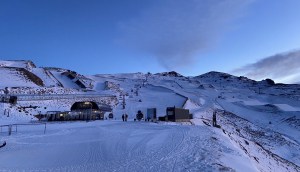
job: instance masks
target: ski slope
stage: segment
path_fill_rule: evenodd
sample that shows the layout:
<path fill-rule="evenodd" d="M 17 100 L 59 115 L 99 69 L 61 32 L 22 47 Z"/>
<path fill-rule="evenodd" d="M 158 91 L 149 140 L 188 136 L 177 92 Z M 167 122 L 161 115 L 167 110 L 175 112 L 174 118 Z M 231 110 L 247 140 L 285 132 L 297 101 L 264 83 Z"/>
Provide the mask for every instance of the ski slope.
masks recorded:
<path fill-rule="evenodd" d="M 204 171 L 257 171 L 246 156 L 238 149 L 231 144 L 229 140 L 219 130 L 211 130 L 203 126 L 175 125 L 170 125 L 167 123 L 161 123 L 157 124 L 153 123 L 110 121 L 95 121 L 93 122 L 57 123 L 47 124 L 46 134 L 43 133 L 43 126 L 20 126 L 17 133 L 13 132 L 12 136 L 8 137 L 2 133 L 1 137 L 6 140 L 7 144 L 4 148 L 0 149 L 0 171 L 96 171 Z"/>

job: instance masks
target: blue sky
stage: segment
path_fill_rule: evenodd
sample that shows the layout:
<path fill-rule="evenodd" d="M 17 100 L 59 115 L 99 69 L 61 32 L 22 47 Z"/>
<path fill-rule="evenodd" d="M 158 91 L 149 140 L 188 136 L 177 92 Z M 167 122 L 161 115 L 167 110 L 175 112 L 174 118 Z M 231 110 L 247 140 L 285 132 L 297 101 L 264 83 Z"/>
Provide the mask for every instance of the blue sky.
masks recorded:
<path fill-rule="evenodd" d="M 52 66 L 70 69 L 84 74 L 143 72 L 150 72 L 154 73 L 164 71 L 175 70 L 185 75 L 195 76 L 212 70 L 226 72 L 230 72 L 247 65 L 252 64 L 275 54 L 297 50 L 300 48 L 300 0 L 226 0 L 222 1 L 216 0 L 163 0 L 159 1 L 147 0 L 86 0 L 0 0 L 0 59 L 10 60 L 17 59 L 28 59 L 33 61 L 39 66 Z"/>

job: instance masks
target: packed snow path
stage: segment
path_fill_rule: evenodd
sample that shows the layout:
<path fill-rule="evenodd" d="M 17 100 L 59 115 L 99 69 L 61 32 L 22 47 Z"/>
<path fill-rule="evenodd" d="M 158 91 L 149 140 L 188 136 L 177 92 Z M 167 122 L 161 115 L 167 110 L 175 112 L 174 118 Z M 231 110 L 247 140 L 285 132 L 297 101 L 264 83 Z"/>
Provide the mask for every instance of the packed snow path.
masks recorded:
<path fill-rule="evenodd" d="M 46 134 L 43 134 L 43 128 L 34 127 L 18 128 L 18 133 L 14 133 L 10 136 L 5 136 L 1 133 L 1 137 L 7 141 L 6 147 L 0 149 L 0 171 L 42 171 L 145 171 L 232 171 L 237 170 L 252 171 L 256 171 L 252 166 L 250 161 L 237 148 L 233 147 L 227 138 L 223 136 L 221 131 L 203 126 L 174 125 L 137 122 L 103 121 L 93 121 L 95 122 L 55 123 L 48 123 Z"/>

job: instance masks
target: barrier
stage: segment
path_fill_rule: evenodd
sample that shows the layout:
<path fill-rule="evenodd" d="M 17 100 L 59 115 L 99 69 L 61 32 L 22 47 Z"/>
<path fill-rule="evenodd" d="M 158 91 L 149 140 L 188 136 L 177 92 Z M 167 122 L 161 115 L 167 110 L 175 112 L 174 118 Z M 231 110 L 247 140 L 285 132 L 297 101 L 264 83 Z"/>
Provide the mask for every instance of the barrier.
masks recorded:
<path fill-rule="evenodd" d="M 34 123 L 30 124 L 31 123 L 27 124 L 14 124 L 4 125 L 0 125 L 0 133 L 4 133 L 7 132 L 9 136 L 10 135 L 14 132 L 16 132 L 17 134 L 18 130 L 18 126 L 29 126 L 44 125 L 44 134 L 46 133 L 47 123 Z M 7 128 L 7 130 L 3 130 L 5 129 Z"/>

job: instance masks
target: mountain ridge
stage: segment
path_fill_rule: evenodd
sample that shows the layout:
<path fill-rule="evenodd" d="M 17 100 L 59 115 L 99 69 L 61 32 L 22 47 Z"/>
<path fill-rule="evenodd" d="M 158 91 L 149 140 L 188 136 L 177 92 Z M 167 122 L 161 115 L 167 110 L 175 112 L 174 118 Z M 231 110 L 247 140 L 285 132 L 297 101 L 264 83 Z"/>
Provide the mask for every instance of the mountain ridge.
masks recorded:
<path fill-rule="evenodd" d="M 193 77 L 186 77 L 174 71 L 155 74 L 147 73 L 108 74 L 82 75 L 68 69 L 54 68 L 41 68 L 24 65 L 23 61 L 14 63 L 10 62 L 10 67 L 0 66 L 0 95 L 4 97 L 8 95 L 22 96 L 30 99 L 22 100 L 13 105 L 4 102 L 0 109 L 0 123 L 6 123 L 35 120 L 34 115 L 45 114 L 49 111 L 70 111 L 72 105 L 77 101 L 87 101 L 80 98 L 74 99 L 74 95 L 110 95 L 110 97 L 102 101 L 111 108 L 116 119 L 121 119 L 122 114 L 127 113 L 130 121 L 134 119 L 137 111 L 147 114 L 147 108 L 156 108 L 158 116 L 165 116 L 167 107 L 187 108 L 194 118 L 187 124 L 210 127 L 212 113 L 216 111 L 218 115 L 218 123 L 222 130 L 218 130 L 226 136 L 233 144 L 247 155 L 251 161 L 261 171 L 270 171 L 282 170 L 299 171 L 300 167 L 300 103 L 300 85 L 275 83 L 270 79 L 259 81 L 252 80 L 246 77 L 230 75 L 226 73 L 213 71 Z M 24 75 L 16 70 L 12 65 L 27 67 L 28 71 L 39 77 L 43 81 L 44 86 L 38 85 L 33 82 L 28 81 Z M 54 94 L 53 99 L 30 100 L 31 97 L 44 97 L 49 97 Z M 11 112 L 8 116 L 7 110 Z"/>

